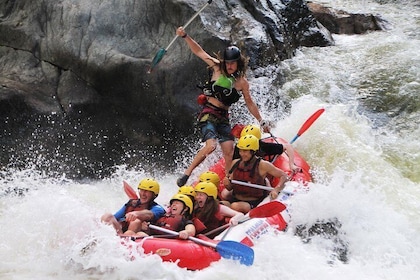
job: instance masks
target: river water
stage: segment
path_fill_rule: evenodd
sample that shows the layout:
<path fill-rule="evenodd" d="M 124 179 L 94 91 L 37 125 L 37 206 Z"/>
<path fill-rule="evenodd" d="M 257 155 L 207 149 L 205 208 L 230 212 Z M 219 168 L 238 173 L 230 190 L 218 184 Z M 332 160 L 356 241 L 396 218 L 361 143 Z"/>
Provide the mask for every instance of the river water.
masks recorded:
<path fill-rule="evenodd" d="M 306 48 L 299 50 L 294 58 L 283 62 L 278 69 L 259 69 L 263 73 L 280 70 L 286 80 L 286 85 L 269 94 L 282 101 L 277 108 L 264 101 L 258 93 L 254 95 L 265 116 L 277 118 L 274 135 L 290 140 L 305 120 L 319 108 L 326 108 L 325 113 L 293 145 L 312 167 L 315 183 L 311 185 L 311 191 L 294 197 L 290 209 L 293 215 L 292 225 L 313 223 L 318 220 L 336 218 L 342 223 L 340 233 L 348 248 L 348 263 L 343 263 L 333 258 L 331 240 L 316 237 L 306 244 L 290 230 L 279 234 L 270 233 L 261 239 L 255 248 L 254 266 L 246 267 L 232 261 L 223 259 L 205 270 L 194 272 L 181 269 L 174 264 L 161 262 L 157 256 L 139 256 L 132 262 L 111 228 L 101 224 L 98 219 L 103 213 L 117 211 L 127 198 L 122 189 L 123 179 L 135 186 L 142 177 L 151 175 L 141 171 L 141 164 L 135 171 L 121 165 L 110 178 L 99 181 L 81 183 L 68 180 L 64 175 L 60 178 L 51 178 L 36 169 L 2 171 L 0 175 L 0 217 L 2 228 L 0 235 L 0 279 L 275 279 L 420 279 L 420 142 L 420 96 L 420 7 L 417 1 L 337 1 L 329 0 L 322 2 L 349 12 L 379 14 L 389 22 L 389 30 L 361 35 L 334 35 L 336 46 L 325 48 Z M 163 204 L 177 191 L 175 181 L 184 163 L 191 159 L 180 159 L 179 170 L 154 175 L 162 185 L 162 192 L 157 201 Z M 249 78 L 253 92 L 262 92 L 270 78 Z M 80 254 L 82 248 L 93 240 L 98 240 L 94 251 L 85 255 Z M 210 158 L 197 172 L 206 170 L 214 158 Z"/>

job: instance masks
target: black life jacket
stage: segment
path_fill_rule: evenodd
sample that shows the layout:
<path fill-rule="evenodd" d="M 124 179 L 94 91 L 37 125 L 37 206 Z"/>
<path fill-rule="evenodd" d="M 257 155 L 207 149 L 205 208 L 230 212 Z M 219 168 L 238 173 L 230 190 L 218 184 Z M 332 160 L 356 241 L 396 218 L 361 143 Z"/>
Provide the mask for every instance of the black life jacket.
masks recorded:
<path fill-rule="evenodd" d="M 233 87 L 234 81 L 234 77 L 228 77 L 221 75 L 218 80 L 206 83 L 204 90 L 204 94 L 215 98 L 222 102 L 226 106 L 230 106 L 234 103 L 238 101 L 242 95 Z"/>

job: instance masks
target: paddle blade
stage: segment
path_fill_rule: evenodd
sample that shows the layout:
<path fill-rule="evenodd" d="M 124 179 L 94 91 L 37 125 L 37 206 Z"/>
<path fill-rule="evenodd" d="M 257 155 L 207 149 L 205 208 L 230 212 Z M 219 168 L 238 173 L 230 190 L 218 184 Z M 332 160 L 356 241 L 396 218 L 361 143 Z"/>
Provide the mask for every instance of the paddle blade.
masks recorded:
<path fill-rule="evenodd" d="M 319 117 L 325 110 L 324 108 L 317 110 L 315 113 L 308 118 L 299 130 L 297 134 L 290 142 L 290 144 L 291 144 L 307 130 Z"/>
<path fill-rule="evenodd" d="M 254 253 L 253 249 L 241 243 L 234 241 L 222 241 L 217 244 L 216 249 L 219 254 L 224 258 L 236 260 L 239 260 L 241 264 L 243 264 L 247 266 L 251 266 L 253 264 L 254 258 Z"/>
<path fill-rule="evenodd" d="M 125 181 L 123 181 L 123 187 L 126 194 L 130 199 L 138 199 L 138 195 L 137 194 L 129 184 Z"/>
<path fill-rule="evenodd" d="M 279 213 L 286 209 L 286 206 L 282 203 L 278 201 L 272 201 L 257 207 L 249 211 L 249 217 L 252 218 L 261 218 L 270 217 Z"/>
<path fill-rule="evenodd" d="M 161 61 L 163 57 L 166 53 L 166 49 L 162 48 L 156 53 L 156 54 L 152 61 L 152 63 L 150 67 L 148 72 L 150 73 L 157 64 Z"/>

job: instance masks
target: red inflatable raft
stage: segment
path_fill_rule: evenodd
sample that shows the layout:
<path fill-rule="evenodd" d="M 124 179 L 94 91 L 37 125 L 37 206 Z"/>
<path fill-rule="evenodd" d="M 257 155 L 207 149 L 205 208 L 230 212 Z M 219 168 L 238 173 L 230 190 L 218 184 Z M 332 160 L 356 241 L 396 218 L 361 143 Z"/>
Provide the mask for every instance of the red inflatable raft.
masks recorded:
<path fill-rule="evenodd" d="M 209 266 L 212 262 L 220 260 L 222 256 L 215 247 L 219 242 L 232 241 L 236 243 L 239 242 L 248 246 L 254 246 L 257 239 L 268 232 L 268 228 L 274 228 L 278 230 L 285 230 L 290 217 L 287 210 L 280 212 L 283 208 L 270 217 L 260 218 L 256 218 L 252 217 L 246 221 L 221 233 L 213 240 L 209 240 L 204 236 L 198 237 L 207 242 L 212 242 L 215 246 L 208 246 L 189 240 L 184 240 L 169 238 L 149 237 L 141 239 L 136 239 L 137 246 L 142 248 L 146 254 L 155 254 L 160 256 L 163 261 L 176 262 L 179 267 L 194 270 L 200 270 Z M 287 199 L 294 193 L 305 187 L 312 179 L 310 173 L 310 168 L 306 161 L 295 150 L 294 159 L 294 163 L 303 170 L 293 175 L 289 167 L 289 160 L 287 155 L 283 154 L 275 156 L 270 159 L 273 164 L 287 173 L 291 180 L 286 183 L 285 191 L 279 196 L 278 201 L 287 205 Z M 220 178 L 224 178 L 225 174 L 224 159 L 222 159 L 209 169 L 218 174 Z M 262 141 L 268 142 L 284 144 L 288 142 L 283 139 L 279 138 L 267 138 Z M 125 187 L 126 193 L 137 196 L 133 189 L 125 183 Z M 268 198 L 259 205 L 271 203 Z M 222 191 L 224 187 L 222 183 L 218 191 Z M 270 183 L 273 185 L 277 184 L 276 179 Z"/>

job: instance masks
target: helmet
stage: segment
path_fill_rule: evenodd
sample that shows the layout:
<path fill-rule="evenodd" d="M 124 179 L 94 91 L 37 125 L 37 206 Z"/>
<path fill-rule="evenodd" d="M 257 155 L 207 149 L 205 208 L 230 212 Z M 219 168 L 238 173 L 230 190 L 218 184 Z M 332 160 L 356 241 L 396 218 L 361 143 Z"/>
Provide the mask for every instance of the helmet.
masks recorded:
<path fill-rule="evenodd" d="M 139 189 L 143 190 L 152 191 L 156 196 L 159 194 L 160 188 L 159 184 L 156 180 L 149 178 L 145 178 L 139 183 L 138 188 Z"/>
<path fill-rule="evenodd" d="M 171 198 L 170 203 L 171 205 L 173 201 L 173 200 L 177 200 L 183 202 L 185 206 L 189 207 L 189 213 L 191 214 L 193 210 L 193 203 L 191 199 L 186 195 L 177 193 Z"/>
<path fill-rule="evenodd" d="M 218 187 L 220 183 L 220 179 L 217 173 L 210 171 L 206 171 L 208 172 L 205 172 L 199 176 L 199 182 L 209 182 L 213 183 L 216 187 Z"/>
<path fill-rule="evenodd" d="M 248 125 L 244 127 L 241 132 L 241 137 L 247 135 L 253 135 L 259 139 L 261 139 L 261 131 L 259 127 L 260 126 L 254 125 Z"/>
<path fill-rule="evenodd" d="M 182 194 L 187 195 L 195 196 L 195 192 L 194 187 L 187 185 L 183 185 L 185 186 L 181 186 L 178 191 L 178 194 Z"/>
<path fill-rule="evenodd" d="M 258 151 L 259 147 L 259 139 L 253 135 L 245 135 L 240 138 L 237 144 L 237 147 L 242 150 L 247 150 Z"/>
<path fill-rule="evenodd" d="M 195 187 L 195 191 L 198 192 L 203 192 L 207 194 L 208 196 L 212 196 L 215 200 L 217 197 L 218 191 L 216 186 L 213 183 L 209 182 L 199 182 Z"/>
<path fill-rule="evenodd" d="M 225 62 L 230 62 L 239 60 L 241 56 L 241 52 L 238 47 L 234 46 L 230 46 L 226 48 L 224 52 L 223 58 Z"/>

